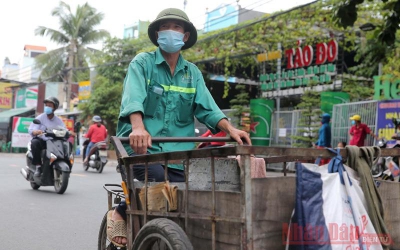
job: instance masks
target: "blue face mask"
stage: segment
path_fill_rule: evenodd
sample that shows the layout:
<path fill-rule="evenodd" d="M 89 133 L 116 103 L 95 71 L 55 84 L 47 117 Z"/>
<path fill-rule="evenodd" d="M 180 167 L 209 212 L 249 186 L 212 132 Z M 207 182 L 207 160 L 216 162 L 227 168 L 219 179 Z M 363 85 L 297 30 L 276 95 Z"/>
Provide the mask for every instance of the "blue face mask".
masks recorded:
<path fill-rule="evenodd" d="M 180 50 L 185 43 L 183 42 L 184 34 L 182 33 L 171 30 L 166 30 L 164 31 L 159 31 L 158 34 L 158 39 L 157 41 L 159 45 L 162 50 L 168 53 L 174 53 Z"/>
<path fill-rule="evenodd" d="M 356 121 L 352 120 L 351 123 L 353 125 L 357 124 L 356 123 Z"/>
<path fill-rule="evenodd" d="M 52 114 L 53 110 L 51 107 L 45 106 L 44 109 L 44 113 L 48 115 Z"/>

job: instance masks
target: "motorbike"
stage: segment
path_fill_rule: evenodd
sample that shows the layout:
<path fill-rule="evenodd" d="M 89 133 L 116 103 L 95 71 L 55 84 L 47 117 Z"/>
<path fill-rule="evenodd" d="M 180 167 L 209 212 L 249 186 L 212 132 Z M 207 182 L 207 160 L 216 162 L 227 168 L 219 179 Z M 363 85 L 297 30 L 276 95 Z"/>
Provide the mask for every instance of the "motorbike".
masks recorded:
<path fill-rule="evenodd" d="M 396 157 L 380 157 L 377 161 L 377 163 L 372 167 L 371 171 L 373 178 L 377 179 L 394 181 L 400 179 L 397 177 L 398 173 L 397 173 L 399 168 L 396 162 L 398 162 L 398 158 Z M 378 142 L 377 146 L 381 148 L 387 148 L 387 140 L 381 138 Z M 397 143 L 394 147 L 400 147 Z"/>
<path fill-rule="evenodd" d="M 95 143 L 91 149 L 89 153 L 89 160 L 87 164 L 83 164 L 83 167 L 86 172 L 89 168 L 93 168 L 96 169 L 98 173 L 102 173 L 103 170 L 108 161 L 107 158 L 107 143 L 104 141 L 100 141 L 102 142 Z M 90 140 L 86 140 L 83 144 L 83 152 L 82 154 L 83 158 L 83 162 L 86 157 L 86 150 Z"/>
<path fill-rule="evenodd" d="M 42 150 L 42 172 L 41 176 L 34 176 L 34 174 L 36 167 L 32 162 L 33 157 L 31 149 L 31 142 L 28 143 L 28 149 L 26 155 L 26 167 L 21 169 L 20 172 L 25 179 L 30 182 L 32 189 L 36 190 L 43 186 L 54 186 L 56 193 L 62 194 L 67 190 L 70 175 L 74 162 L 74 157 L 72 144 L 68 141 L 69 133 L 65 128 L 47 128 L 42 135 L 44 135 L 49 138 L 46 142 L 47 149 Z M 40 124 L 42 123 L 36 119 L 32 122 L 35 124 Z"/>

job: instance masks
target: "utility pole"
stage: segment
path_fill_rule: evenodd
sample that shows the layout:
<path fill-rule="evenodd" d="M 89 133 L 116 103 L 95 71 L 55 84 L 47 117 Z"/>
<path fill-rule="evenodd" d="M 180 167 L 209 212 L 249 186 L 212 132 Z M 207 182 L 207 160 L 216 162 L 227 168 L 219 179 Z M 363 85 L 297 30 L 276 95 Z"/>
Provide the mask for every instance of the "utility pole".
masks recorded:
<path fill-rule="evenodd" d="M 73 41 L 71 41 L 71 42 L 68 54 L 68 69 L 65 71 L 63 71 L 67 74 L 64 74 L 65 78 L 65 98 L 63 106 L 63 109 L 67 112 L 71 111 L 70 110 L 70 106 L 71 86 L 73 73 L 72 70 L 74 61 L 74 57 L 76 50 L 75 42 Z"/>

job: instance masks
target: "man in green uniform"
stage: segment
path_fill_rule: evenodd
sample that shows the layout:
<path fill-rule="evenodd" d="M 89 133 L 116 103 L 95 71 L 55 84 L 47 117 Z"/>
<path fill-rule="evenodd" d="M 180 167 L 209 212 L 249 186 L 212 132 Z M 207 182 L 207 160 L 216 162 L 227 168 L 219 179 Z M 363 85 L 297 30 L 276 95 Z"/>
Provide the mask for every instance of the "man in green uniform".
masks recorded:
<path fill-rule="evenodd" d="M 244 131 L 234 128 L 216 104 L 205 85 L 201 72 L 195 65 L 187 61 L 180 55 L 180 51 L 192 47 L 197 41 L 197 30 L 184 12 L 178 9 L 169 8 L 160 12 L 155 21 L 150 24 L 148 30 L 149 37 L 153 44 L 159 47 L 156 51 L 138 54 L 130 63 L 125 80 L 117 132 L 118 137 L 129 137 L 130 144 L 125 147 L 129 155 L 174 151 L 189 150 L 194 148 L 194 143 L 152 143 L 151 137 L 187 137 L 194 136 L 194 116 L 214 133 L 224 131 L 240 145 L 244 143 L 251 145 L 251 141 L 248 134 Z M 123 201 L 110 216 L 107 232 L 109 238 L 116 246 L 126 245 L 126 224 L 123 219 L 126 219 L 126 205 Z M 168 179 L 172 182 L 180 182 L 184 181 L 183 165 L 168 165 Z M 153 164 L 148 167 L 148 180 L 164 181 L 164 166 L 160 164 Z M 134 166 L 134 177 L 139 180 L 144 180 L 144 166 Z"/>

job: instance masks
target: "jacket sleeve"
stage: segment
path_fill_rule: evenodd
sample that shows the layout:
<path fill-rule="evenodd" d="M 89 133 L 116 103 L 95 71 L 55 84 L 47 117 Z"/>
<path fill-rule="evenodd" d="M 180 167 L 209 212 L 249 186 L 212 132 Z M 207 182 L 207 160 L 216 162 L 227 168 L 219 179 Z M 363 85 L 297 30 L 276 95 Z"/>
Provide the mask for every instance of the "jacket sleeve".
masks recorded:
<path fill-rule="evenodd" d="M 209 91 L 206 86 L 200 70 L 196 67 L 196 86 L 195 105 L 195 109 L 194 113 L 196 118 L 202 123 L 208 127 L 214 135 L 220 131 L 217 125 L 220 120 L 226 118 L 224 114 L 219 108 L 215 102 Z"/>
<path fill-rule="evenodd" d="M 128 68 L 127 74 L 124 80 L 123 92 L 122 94 L 121 107 L 119 116 L 119 120 L 130 124 L 129 115 L 135 112 L 139 112 L 144 113 L 144 102 L 147 96 L 147 84 L 144 67 L 145 60 L 142 60 L 140 54 L 135 58 L 133 59 Z"/>

